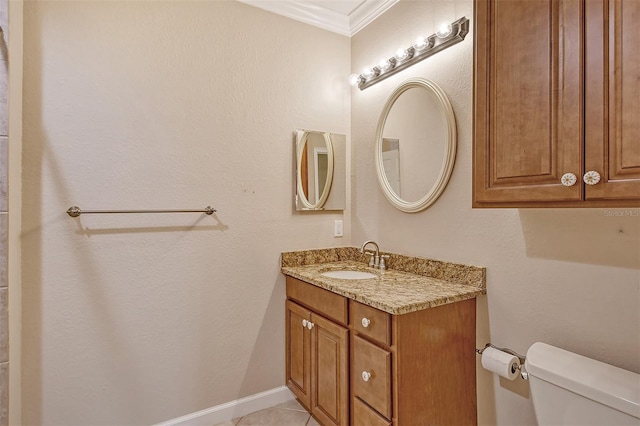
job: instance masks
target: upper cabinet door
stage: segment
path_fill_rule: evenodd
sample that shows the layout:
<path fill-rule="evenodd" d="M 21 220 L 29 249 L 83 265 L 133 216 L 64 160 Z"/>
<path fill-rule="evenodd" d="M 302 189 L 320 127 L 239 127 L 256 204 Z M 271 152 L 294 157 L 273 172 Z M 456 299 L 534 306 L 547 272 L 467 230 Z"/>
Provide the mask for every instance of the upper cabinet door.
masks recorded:
<path fill-rule="evenodd" d="M 583 173 L 583 92 L 582 55 L 583 47 L 582 0 L 475 0 L 474 148 L 474 206 L 507 205 L 539 205 L 544 202 L 580 201 L 583 196 L 581 181 Z M 574 173 L 578 182 L 572 186 L 562 186 L 561 179 L 565 173 Z"/>
<path fill-rule="evenodd" d="M 598 172 L 602 178 L 597 184 L 585 186 L 586 200 L 636 199 L 640 198 L 640 25 L 640 0 L 586 0 L 585 8 L 586 26 L 586 66 L 585 139 L 586 147 L 585 170 Z"/>

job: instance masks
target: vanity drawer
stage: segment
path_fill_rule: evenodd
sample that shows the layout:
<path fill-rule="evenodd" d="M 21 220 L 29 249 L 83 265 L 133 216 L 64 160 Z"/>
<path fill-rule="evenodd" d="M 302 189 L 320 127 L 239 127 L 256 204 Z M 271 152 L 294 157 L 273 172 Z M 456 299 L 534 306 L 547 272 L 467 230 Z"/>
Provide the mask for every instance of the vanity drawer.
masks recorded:
<path fill-rule="evenodd" d="M 388 346 L 391 346 L 391 315 L 387 313 L 366 305 L 360 303 L 350 299 L 350 317 L 352 329 L 360 334 L 368 337 Z"/>
<path fill-rule="evenodd" d="M 391 422 L 378 414 L 358 398 L 353 398 L 353 405 L 352 425 L 357 426 L 391 426 Z"/>
<path fill-rule="evenodd" d="M 359 398 L 388 419 L 391 419 L 392 412 L 391 387 L 391 353 L 357 336 L 353 336 L 353 364 L 351 369 L 352 373 L 353 396 Z"/>
<path fill-rule="evenodd" d="M 288 298 L 295 300 L 320 314 L 321 315 L 334 320 L 344 325 L 348 325 L 347 306 L 347 299 L 344 297 L 321 288 L 304 282 L 292 277 L 286 276 L 286 293 Z"/>

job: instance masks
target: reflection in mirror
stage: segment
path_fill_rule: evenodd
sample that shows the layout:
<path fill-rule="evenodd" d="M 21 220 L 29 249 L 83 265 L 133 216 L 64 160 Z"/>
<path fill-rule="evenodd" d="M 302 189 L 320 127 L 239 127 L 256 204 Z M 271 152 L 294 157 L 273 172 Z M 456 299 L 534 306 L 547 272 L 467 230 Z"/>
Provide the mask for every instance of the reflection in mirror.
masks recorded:
<path fill-rule="evenodd" d="M 427 207 L 436 200 L 448 182 L 455 161 L 456 141 L 455 119 L 449 102 L 443 91 L 431 81 L 416 78 L 403 83 L 390 97 L 381 114 L 376 141 L 376 164 L 380 186 L 388 200 L 396 207 L 405 212 L 417 212 Z"/>
<path fill-rule="evenodd" d="M 400 161 L 399 140 L 397 139 L 383 138 L 382 149 L 382 157 L 385 176 L 391 188 L 398 196 L 402 196 L 400 180 Z"/>
<path fill-rule="evenodd" d="M 432 94 L 420 87 L 415 87 L 407 90 L 396 100 L 388 115 L 383 132 L 383 160 L 385 156 L 385 147 L 384 140 L 396 140 L 396 148 L 402 141 L 403 151 L 397 149 L 389 152 L 398 154 L 398 161 L 403 167 L 398 167 L 398 187 L 394 188 L 395 182 L 388 181 L 397 196 L 407 201 L 414 202 L 424 197 L 439 175 L 443 157 L 445 152 L 447 125 L 445 116 L 434 99 Z M 384 170 L 387 174 L 387 165 L 391 174 L 397 166 L 391 161 L 383 161 Z"/>
<path fill-rule="evenodd" d="M 320 202 L 325 188 L 332 183 L 326 181 L 329 174 L 328 150 L 331 149 L 330 141 L 325 139 L 326 135 L 321 133 L 311 132 L 305 132 L 303 136 L 302 145 L 303 146 L 300 159 L 301 183 L 302 188 L 301 195 L 304 195 L 305 201 L 309 203 L 309 207 L 315 206 Z"/>
<path fill-rule="evenodd" d="M 346 188 L 345 184 L 346 166 L 346 136 L 314 131 L 298 130 L 296 134 L 296 189 L 295 198 L 297 210 L 343 210 L 345 206 L 345 200 Z"/>

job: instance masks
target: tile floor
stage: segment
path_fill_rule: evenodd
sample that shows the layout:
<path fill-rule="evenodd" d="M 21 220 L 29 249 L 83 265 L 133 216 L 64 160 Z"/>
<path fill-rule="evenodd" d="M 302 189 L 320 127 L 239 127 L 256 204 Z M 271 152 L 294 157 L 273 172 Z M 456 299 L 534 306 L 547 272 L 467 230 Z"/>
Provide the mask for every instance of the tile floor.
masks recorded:
<path fill-rule="evenodd" d="M 282 426 L 320 426 L 318 422 L 294 399 L 282 404 L 269 408 L 255 412 L 233 420 L 215 425 L 216 426 L 240 426 L 259 425 Z"/>

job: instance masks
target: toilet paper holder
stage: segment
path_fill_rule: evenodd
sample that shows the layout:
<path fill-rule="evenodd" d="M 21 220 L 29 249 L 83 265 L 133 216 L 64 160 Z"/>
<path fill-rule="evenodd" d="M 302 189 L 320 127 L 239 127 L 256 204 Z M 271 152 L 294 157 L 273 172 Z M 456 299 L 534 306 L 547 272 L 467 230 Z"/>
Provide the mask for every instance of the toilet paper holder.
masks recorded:
<path fill-rule="evenodd" d="M 518 367 L 521 376 L 523 380 L 528 380 L 528 373 L 523 369 L 526 358 L 525 356 L 521 355 L 513 350 L 508 348 L 497 347 L 491 343 L 486 343 L 485 347 L 481 349 L 475 349 L 476 353 L 480 355 L 489 347 L 491 347 L 497 350 L 505 352 L 518 358 L 520 363 Z"/>

